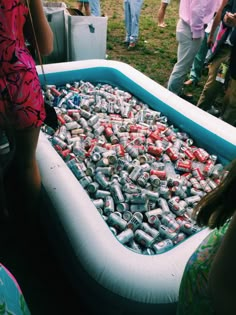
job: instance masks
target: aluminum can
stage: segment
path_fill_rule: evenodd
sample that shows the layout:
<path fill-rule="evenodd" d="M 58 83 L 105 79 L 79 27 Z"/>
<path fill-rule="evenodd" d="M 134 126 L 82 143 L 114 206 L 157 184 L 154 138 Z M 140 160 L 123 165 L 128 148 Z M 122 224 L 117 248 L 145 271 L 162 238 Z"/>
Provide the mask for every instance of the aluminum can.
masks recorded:
<path fill-rule="evenodd" d="M 164 225 L 160 225 L 159 230 L 161 236 L 166 239 L 172 239 L 170 240 L 174 239 L 177 235 L 177 233 L 173 231 L 173 230 L 169 228 Z"/>
<path fill-rule="evenodd" d="M 114 235 L 116 236 L 117 234 L 117 230 L 113 227 L 109 227 L 109 228 L 113 234 Z"/>
<path fill-rule="evenodd" d="M 111 195 L 111 193 L 110 192 L 106 190 L 102 190 L 98 189 L 95 194 L 95 197 L 98 198 L 102 198 L 102 199 L 106 198 L 106 197 Z"/>
<path fill-rule="evenodd" d="M 160 180 L 158 176 L 156 175 L 151 175 L 150 177 L 150 181 L 151 185 L 155 187 L 159 187 L 160 183 Z"/>
<path fill-rule="evenodd" d="M 133 146 L 133 145 L 129 144 L 125 147 L 126 152 L 133 158 L 137 158 L 139 154 L 138 150 Z"/>
<path fill-rule="evenodd" d="M 123 229 L 124 231 L 127 225 L 127 221 L 126 221 L 115 213 L 111 213 L 108 217 L 107 222 L 108 225 L 114 227 L 118 230 L 122 231 Z"/>
<path fill-rule="evenodd" d="M 144 204 L 147 200 L 146 194 L 144 193 L 135 193 L 131 194 L 125 193 L 125 201 L 128 202 L 136 204 Z"/>
<path fill-rule="evenodd" d="M 141 229 L 153 237 L 155 241 L 160 241 L 160 232 L 155 228 L 151 227 L 148 223 L 144 222 L 143 222 L 141 226 Z"/>
<path fill-rule="evenodd" d="M 69 130 L 70 131 L 74 129 L 78 129 L 80 127 L 78 123 L 75 121 L 71 121 L 66 123 L 65 124 L 65 125 L 68 131 Z"/>
<path fill-rule="evenodd" d="M 175 164 L 175 169 L 179 171 L 187 172 L 191 172 L 192 170 L 192 164 L 191 160 L 184 160 L 178 159 Z"/>
<path fill-rule="evenodd" d="M 163 180 L 166 179 L 166 171 L 164 170 L 157 170 L 151 169 L 150 171 L 150 175 L 156 175 L 158 178 Z"/>
<path fill-rule="evenodd" d="M 63 150 L 67 148 L 67 143 L 60 139 L 59 137 L 55 136 L 52 138 L 52 143 L 53 145 L 57 145 L 61 147 Z"/>
<path fill-rule="evenodd" d="M 134 233 L 132 229 L 129 228 L 125 230 L 120 233 L 116 236 L 119 242 L 123 244 L 129 243 L 133 238 L 134 237 Z"/>
<path fill-rule="evenodd" d="M 127 184 L 124 184 L 122 188 L 123 192 L 130 193 L 137 193 L 141 192 L 141 188 L 134 184 L 130 183 L 125 183 Z"/>
<path fill-rule="evenodd" d="M 105 202 L 104 206 L 103 211 L 105 215 L 111 215 L 109 214 L 115 211 L 114 202 L 113 198 L 110 196 L 106 196 L 105 198 Z"/>
<path fill-rule="evenodd" d="M 128 222 L 131 218 L 133 214 L 129 211 L 124 211 L 122 214 L 123 219 Z"/>
<path fill-rule="evenodd" d="M 160 208 L 155 208 L 157 209 L 150 210 L 144 213 L 144 215 L 147 220 L 152 216 L 158 216 L 156 217 L 161 218 L 163 214 L 163 210 Z"/>
<path fill-rule="evenodd" d="M 124 196 L 122 192 L 119 184 L 113 184 L 110 186 L 110 190 L 112 195 L 114 199 L 114 201 L 116 204 L 123 203 L 125 201 Z"/>
<path fill-rule="evenodd" d="M 187 235 L 185 233 L 181 232 L 177 234 L 176 238 L 175 238 L 172 240 L 175 246 L 176 245 L 180 243 L 186 239 L 187 237 Z"/>
<path fill-rule="evenodd" d="M 133 214 L 130 220 L 128 221 L 127 226 L 128 228 L 133 230 L 134 231 L 138 229 L 141 225 L 142 223 L 142 219 L 139 219 L 141 218 L 137 215 Z"/>
<path fill-rule="evenodd" d="M 141 174 L 143 172 L 142 167 L 137 165 L 138 166 L 135 166 L 131 173 L 130 172 L 129 176 L 133 181 L 137 181 L 138 178 Z"/>
<path fill-rule="evenodd" d="M 137 229 L 134 234 L 134 240 L 138 242 L 141 245 L 145 247 L 151 247 L 153 243 L 154 239 L 154 238 L 142 230 L 141 229 Z"/>
<path fill-rule="evenodd" d="M 147 199 L 155 202 L 158 201 L 159 197 L 159 193 L 157 192 L 152 191 L 148 190 L 145 190 L 144 194 L 145 194 Z"/>
<path fill-rule="evenodd" d="M 137 212 L 147 212 L 148 208 L 148 203 L 143 203 L 145 204 L 131 204 L 130 206 L 130 210 L 132 213 Z"/>
<path fill-rule="evenodd" d="M 159 228 L 161 224 L 161 222 L 157 215 L 152 215 L 150 216 L 149 216 L 147 220 L 149 224 L 153 227 L 157 229 L 159 229 Z"/>
<path fill-rule="evenodd" d="M 188 235 L 192 235 L 200 231 L 200 227 L 189 222 L 186 222 L 182 221 L 181 227 L 181 231 Z"/>
<path fill-rule="evenodd" d="M 195 189 L 201 189 L 201 186 L 199 182 L 195 177 L 191 177 L 189 180 L 189 181 Z"/>
<path fill-rule="evenodd" d="M 171 239 L 166 239 L 160 242 L 158 242 L 152 245 L 152 247 L 156 254 L 160 254 L 165 252 L 173 248 L 174 245 Z"/>
<path fill-rule="evenodd" d="M 96 200 L 92 200 L 92 201 L 96 208 L 103 208 L 104 204 L 104 203 L 103 199 L 94 199 Z"/>
<path fill-rule="evenodd" d="M 79 181 L 82 187 L 85 188 L 92 182 L 92 178 L 90 176 L 86 176 L 82 178 L 79 180 Z"/>
<path fill-rule="evenodd" d="M 147 248 L 143 250 L 142 253 L 144 255 L 149 255 L 150 256 L 155 254 L 154 250 L 150 248 Z"/>
<path fill-rule="evenodd" d="M 190 206 L 194 204 L 195 203 L 199 202 L 201 199 L 201 197 L 197 195 L 193 196 L 191 196 L 184 199 L 188 206 Z"/>
<path fill-rule="evenodd" d="M 122 213 L 128 211 L 129 209 L 129 204 L 127 203 L 117 203 L 116 206 L 117 211 L 122 212 Z"/>
<path fill-rule="evenodd" d="M 136 242 L 134 240 L 130 240 L 132 241 L 129 243 L 130 250 L 131 248 L 134 252 L 142 254 L 142 249 L 140 245 Z"/>
<path fill-rule="evenodd" d="M 95 172 L 94 178 L 99 184 L 100 185 L 104 188 L 107 188 L 109 186 L 109 182 L 103 173 L 99 172 L 97 172 L 96 174 Z"/>
<path fill-rule="evenodd" d="M 165 215 L 161 219 L 161 223 L 165 225 L 165 226 L 169 228 L 174 232 L 179 232 L 180 230 L 180 226 L 177 221 L 173 218 Z"/>
<path fill-rule="evenodd" d="M 150 176 L 148 172 L 144 172 L 137 178 L 137 182 L 140 186 L 145 187 L 145 184 L 146 186 L 148 180 Z"/>
<path fill-rule="evenodd" d="M 99 185 L 97 182 L 93 182 L 89 184 L 88 185 L 86 188 L 86 190 L 90 193 L 96 193 L 97 189 L 98 191 Z"/>

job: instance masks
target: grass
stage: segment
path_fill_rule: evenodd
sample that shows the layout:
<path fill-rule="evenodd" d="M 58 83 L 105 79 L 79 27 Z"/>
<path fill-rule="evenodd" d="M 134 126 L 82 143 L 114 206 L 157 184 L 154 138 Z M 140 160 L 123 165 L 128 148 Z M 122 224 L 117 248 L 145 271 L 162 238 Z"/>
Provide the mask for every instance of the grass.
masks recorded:
<path fill-rule="evenodd" d="M 176 34 L 176 24 L 178 20 L 178 14 L 179 0 L 173 0 L 167 8 L 165 22 L 169 25 L 165 28 L 159 28 L 157 25 L 157 14 L 161 0 L 146 0 L 144 1 L 140 17 L 139 34 L 139 39 L 138 44 L 134 50 L 130 51 L 124 46 L 123 41 L 125 37 L 124 15 L 123 6 L 123 0 L 100 0 L 102 13 L 108 17 L 107 40 L 107 59 L 112 60 L 120 61 L 128 64 L 140 71 L 155 81 L 164 86 L 166 85 L 176 60 L 177 49 Z M 206 79 L 206 73 L 202 78 L 198 87 L 188 89 L 189 92 L 193 92 L 194 96 L 193 103 L 196 103 Z M 77 8 L 77 1 L 67 0 L 65 2 L 68 7 Z"/>

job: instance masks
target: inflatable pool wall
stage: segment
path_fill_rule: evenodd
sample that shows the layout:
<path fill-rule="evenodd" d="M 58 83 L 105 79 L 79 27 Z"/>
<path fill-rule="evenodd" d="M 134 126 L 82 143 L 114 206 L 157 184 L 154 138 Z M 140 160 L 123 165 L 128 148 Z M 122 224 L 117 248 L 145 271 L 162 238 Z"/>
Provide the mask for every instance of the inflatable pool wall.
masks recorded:
<path fill-rule="evenodd" d="M 205 229 L 194 235 L 167 252 L 159 255 L 149 256 L 141 255 L 131 251 L 118 242 L 84 190 L 65 163 L 50 144 L 45 135 L 41 131 L 37 153 L 37 157 L 42 177 L 42 181 L 45 192 L 46 207 L 44 220 L 50 236 L 54 243 L 74 285 L 81 289 L 88 298 L 96 314 L 151 314 L 162 315 L 175 314 L 179 286 L 186 262 L 192 253 L 210 231 Z M 62 85 L 66 83 L 81 80 L 86 81 L 108 83 L 130 92 L 152 108 L 167 116 L 169 121 L 193 137 L 197 144 L 212 154 L 216 154 L 222 163 L 226 164 L 236 157 L 236 137 L 235 128 L 199 109 L 195 106 L 183 100 L 130 66 L 121 62 L 101 60 L 89 60 L 46 65 L 44 67 L 48 84 Z M 44 81 L 40 67 L 37 68 L 42 85 Z M 101 311 L 97 313 L 98 303 Z"/>

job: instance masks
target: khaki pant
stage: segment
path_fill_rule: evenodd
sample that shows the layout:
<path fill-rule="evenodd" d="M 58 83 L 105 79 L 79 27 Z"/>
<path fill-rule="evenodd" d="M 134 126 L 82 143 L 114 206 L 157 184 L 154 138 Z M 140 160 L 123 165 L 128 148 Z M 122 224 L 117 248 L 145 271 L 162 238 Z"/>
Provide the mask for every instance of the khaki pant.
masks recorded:
<path fill-rule="evenodd" d="M 236 80 L 231 78 L 229 82 L 228 88 L 227 88 L 225 96 L 223 100 L 223 112 L 222 119 L 226 122 L 234 126 L 236 126 Z"/>
<path fill-rule="evenodd" d="M 228 45 L 223 45 L 213 60 L 209 65 L 208 79 L 207 80 L 204 87 L 197 104 L 198 107 L 206 111 L 206 110 L 210 109 L 217 97 L 224 87 L 224 85 L 216 80 L 217 73 L 220 65 L 223 61 L 223 63 L 228 63 L 229 61 L 231 51 L 231 47 Z"/>

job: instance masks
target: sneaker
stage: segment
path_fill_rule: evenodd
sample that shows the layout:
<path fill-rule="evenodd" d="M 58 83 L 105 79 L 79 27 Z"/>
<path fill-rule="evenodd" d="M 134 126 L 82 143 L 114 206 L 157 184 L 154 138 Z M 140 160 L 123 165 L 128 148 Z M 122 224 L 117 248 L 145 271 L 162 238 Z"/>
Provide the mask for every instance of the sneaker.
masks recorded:
<path fill-rule="evenodd" d="M 128 49 L 132 49 L 136 47 L 136 43 L 134 42 L 130 42 L 128 48 Z"/>
<path fill-rule="evenodd" d="M 207 112 L 211 114 L 211 115 L 218 116 L 220 113 L 221 112 L 212 105 L 211 107 Z"/>

